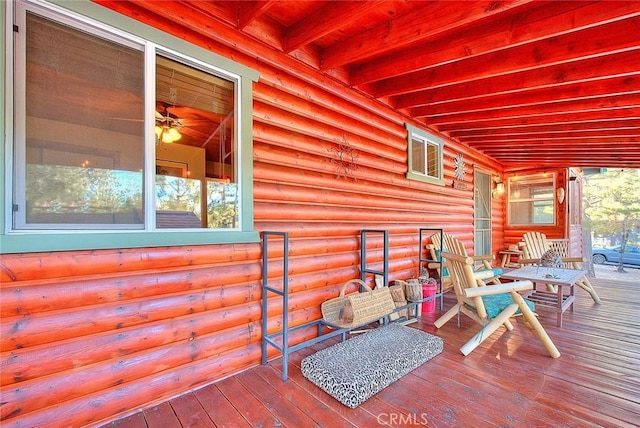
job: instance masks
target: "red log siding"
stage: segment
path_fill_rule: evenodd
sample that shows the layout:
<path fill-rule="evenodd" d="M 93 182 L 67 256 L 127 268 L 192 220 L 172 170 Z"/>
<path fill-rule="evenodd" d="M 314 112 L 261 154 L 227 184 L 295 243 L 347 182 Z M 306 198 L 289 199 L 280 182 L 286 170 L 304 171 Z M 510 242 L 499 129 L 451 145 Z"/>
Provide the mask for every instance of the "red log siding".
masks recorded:
<path fill-rule="evenodd" d="M 3 402 L 1 416 L 4 426 L 78 425 L 99 423 L 260 364 L 260 309 L 261 247 L 253 244 L 63 252 L 3 255 L 1 277 L 1 351 Z M 256 229 L 290 232 L 291 304 L 290 318 L 293 325 L 319 318 L 319 303 L 335 295 L 343 282 L 358 275 L 360 229 L 387 229 L 390 233 L 390 278 L 404 278 L 416 274 L 419 227 L 441 227 L 463 239 L 471 253 L 473 249 L 473 165 L 494 174 L 502 172 L 499 164 L 453 142 L 446 143 L 444 157 L 446 187 L 405 180 L 407 158 L 405 118 L 329 78 L 229 29 L 213 34 L 205 22 L 191 21 L 189 29 L 126 2 L 108 2 L 108 6 L 259 70 L 261 78 L 254 86 L 254 164 Z M 340 176 L 332 149 L 345 140 L 359 155 L 353 177 Z M 460 152 L 466 157 L 466 190 L 452 189 L 454 156 Z M 504 246 L 502 231 L 505 200 L 494 200 L 494 250 Z M 270 328 L 278 328 L 281 306 L 274 300 Z M 167 7 L 168 2 L 155 3 L 154 11 Z M 512 240 L 520 231 L 511 231 L 503 237 Z"/>

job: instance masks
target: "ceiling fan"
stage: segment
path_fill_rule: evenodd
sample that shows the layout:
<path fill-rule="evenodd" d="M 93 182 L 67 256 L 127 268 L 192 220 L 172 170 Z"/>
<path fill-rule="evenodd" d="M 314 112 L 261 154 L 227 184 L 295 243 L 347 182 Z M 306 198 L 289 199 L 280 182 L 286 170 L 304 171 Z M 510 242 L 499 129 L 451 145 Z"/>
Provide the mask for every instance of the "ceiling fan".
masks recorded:
<path fill-rule="evenodd" d="M 220 123 L 220 119 L 219 115 L 189 107 L 171 104 L 163 101 L 156 101 L 154 115 L 154 129 L 156 137 L 156 144 L 163 143 L 173 143 L 178 141 L 182 144 L 193 145 L 197 146 L 206 140 L 212 129 L 217 129 Z M 113 116 L 109 116 L 108 119 L 123 122 L 135 122 L 140 123 L 145 121 L 141 118 L 132 118 Z M 132 133 L 141 131 L 137 127 Z M 120 127 L 123 125 L 116 125 Z"/>
<path fill-rule="evenodd" d="M 155 112 L 155 124 L 156 144 L 160 142 L 165 143 L 172 143 L 179 140 L 183 137 L 178 130 L 184 126 L 177 116 L 174 114 L 169 112 L 169 106 L 165 105 L 164 104 L 162 113 L 157 110 Z"/>

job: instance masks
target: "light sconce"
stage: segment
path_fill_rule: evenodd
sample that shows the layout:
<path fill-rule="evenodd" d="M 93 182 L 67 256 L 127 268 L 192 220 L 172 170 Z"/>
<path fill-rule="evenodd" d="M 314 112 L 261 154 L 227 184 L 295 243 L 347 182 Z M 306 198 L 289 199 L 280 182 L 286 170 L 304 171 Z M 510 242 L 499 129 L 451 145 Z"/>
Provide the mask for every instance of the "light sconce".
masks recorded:
<path fill-rule="evenodd" d="M 156 123 L 155 127 L 156 143 L 160 142 L 168 144 L 180 140 L 182 136 L 178 130 L 182 125 L 178 118 L 166 111 L 166 116 L 161 115 L 160 113 L 156 112 Z"/>
<path fill-rule="evenodd" d="M 562 204 L 565 198 L 565 189 L 561 187 L 559 189 L 558 187 L 556 194 L 558 203 L 561 204 Z"/>
<path fill-rule="evenodd" d="M 494 176 L 493 180 L 495 184 L 494 188 L 492 192 L 492 196 L 493 198 L 497 198 L 501 196 L 505 193 L 505 189 L 504 184 L 498 176 Z"/>

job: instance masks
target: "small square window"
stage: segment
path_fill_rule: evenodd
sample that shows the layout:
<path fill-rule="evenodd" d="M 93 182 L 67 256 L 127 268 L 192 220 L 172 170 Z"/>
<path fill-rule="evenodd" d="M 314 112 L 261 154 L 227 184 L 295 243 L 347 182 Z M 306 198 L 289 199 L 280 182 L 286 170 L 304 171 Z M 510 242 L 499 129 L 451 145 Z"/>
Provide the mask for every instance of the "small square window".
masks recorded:
<path fill-rule="evenodd" d="M 406 128 L 408 132 L 408 167 L 407 178 L 417 180 L 439 184 L 445 184 L 442 180 L 442 164 L 444 141 L 440 138 L 430 133 L 406 124 Z"/>

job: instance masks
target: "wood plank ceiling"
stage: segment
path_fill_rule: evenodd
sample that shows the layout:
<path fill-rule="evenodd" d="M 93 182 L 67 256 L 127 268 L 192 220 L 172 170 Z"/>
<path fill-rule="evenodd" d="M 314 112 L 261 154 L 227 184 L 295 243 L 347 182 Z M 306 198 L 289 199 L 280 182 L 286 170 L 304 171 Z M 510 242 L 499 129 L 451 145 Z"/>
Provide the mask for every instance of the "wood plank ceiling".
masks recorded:
<path fill-rule="evenodd" d="M 218 1 L 136 2 L 141 6 L 157 13 L 165 7 L 176 23 L 211 21 L 211 25 L 223 24 L 227 37 L 233 31 L 240 31 L 389 105 L 448 136 L 498 159 L 508 169 L 534 165 L 546 167 L 640 167 L 640 1 L 378 1 Z"/>

